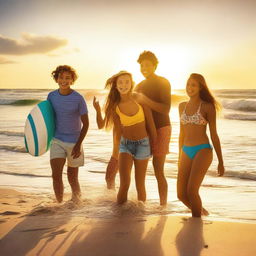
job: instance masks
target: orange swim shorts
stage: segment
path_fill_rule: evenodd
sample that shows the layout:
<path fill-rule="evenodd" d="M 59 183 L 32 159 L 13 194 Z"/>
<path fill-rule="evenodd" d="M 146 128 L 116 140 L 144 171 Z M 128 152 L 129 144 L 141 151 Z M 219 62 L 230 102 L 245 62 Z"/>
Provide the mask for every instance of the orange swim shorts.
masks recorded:
<path fill-rule="evenodd" d="M 158 156 L 165 155 L 169 153 L 169 145 L 171 137 L 171 126 L 165 126 L 158 129 L 157 130 L 157 140 L 152 145 L 152 155 L 154 156 Z"/>

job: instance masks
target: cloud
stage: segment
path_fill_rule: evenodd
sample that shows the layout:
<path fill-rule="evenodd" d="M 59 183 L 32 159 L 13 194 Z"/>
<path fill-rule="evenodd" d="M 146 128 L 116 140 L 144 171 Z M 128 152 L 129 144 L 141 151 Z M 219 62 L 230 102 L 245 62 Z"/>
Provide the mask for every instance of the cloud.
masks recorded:
<path fill-rule="evenodd" d="M 82 51 L 78 48 L 73 48 L 71 49 L 66 49 L 58 51 L 56 51 L 53 53 L 46 54 L 48 55 L 46 56 L 53 57 L 58 57 L 64 54 L 66 55 L 69 54 L 74 54 L 79 53 Z"/>
<path fill-rule="evenodd" d="M 7 59 L 0 56 L 0 65 L 3 64 L 13 64 L 18 63 L 18 62 L 10 60 Z"/>
<path fill-rule="evenodd" d="M 38 54 L 44 54 L 56 49 L 64 46 L 67 45 L 67 40 L 62 38 L 60 38 L 53 36 L 41 36 L 33 34 L 25 33 L 22 34 L 22 39 L 18 40 L 0 35 L 0 54 L 9 55 L 17 55 Z"/>

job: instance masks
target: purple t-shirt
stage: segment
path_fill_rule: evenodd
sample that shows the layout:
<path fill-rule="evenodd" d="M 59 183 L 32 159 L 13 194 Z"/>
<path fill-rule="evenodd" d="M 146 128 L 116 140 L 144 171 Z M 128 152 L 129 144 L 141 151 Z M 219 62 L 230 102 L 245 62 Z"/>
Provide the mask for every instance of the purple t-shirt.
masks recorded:
<path fill-rule="evenodd" d="M 81 129 L 81 115 L 88 114 L 88 111 L 86 103 L 82 95 L 75 91 L 73 91 L 68 95 L 61 95 L 58 89 L 49 93 L 47 99 L 52 105 L 55 112 L 56 117 L 56 128 L 54 137 L 64 142 L 76 143 L 80 135 Z"/>

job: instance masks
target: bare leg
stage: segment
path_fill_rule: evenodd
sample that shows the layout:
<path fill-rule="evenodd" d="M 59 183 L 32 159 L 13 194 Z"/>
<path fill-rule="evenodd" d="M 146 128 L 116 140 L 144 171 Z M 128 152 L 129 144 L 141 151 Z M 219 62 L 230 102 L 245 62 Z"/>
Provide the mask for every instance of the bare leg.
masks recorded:
<path fill-rule="evenodd" d="M 81 193 L 80 187 L 78 179 L 78 172 L 79 168 L 77 167 L 68 167 L 67 171 L 68 179 L 70 185 L 72 190 L 72 199 L 74 202 L 78 202 L 80 201 Z"/>
<path fill-rule="evenodd" d="M 127 201 L 127 197 L 128 191 L 130 184 L 130 180 L 132 164 L 133 164 L 133 159 L 131 155 L 127 153 L 120 153 L 119 156 L 119 166 L 120 182 L 120 186 L 117 197 L 117 202 L 118 204 L 122 204 Z"/>
<path fill-rule="evenodd" d="M 212 161 L 213 155 L 212 150 L 207 148 L 203 149 L 198 152 L 193 160 L 190 176 L 187 188 L 188 197 L 190 202 L 193 217 L 201 217 L 202 211 L 202 204 L 201 199 L 199 194 L 199 190 L 200 186 L 209 167 Z"/>
<path fill-rule="evenodd" d="M 178 199 L 184 203 L 189 209 L 190 207 L 190 202 L 187 193 L 187 187 L 190 175 L 192 163 L 192 161 L 182 150 L 180 158 L 180 162 L 178 170 L 177 185 L 177 195 Z"/>
<path fill-rule="evenodd" d="M 158 188 L 160 200 L 160 205 L 166 205 L 167 203 L 167 197 L 168 185 L 166 179 L 164 175 L 164 166 L 166 155 L 161 155 L 163 156 L 153 156 L 153 165 L 155 174 L 158 184 Z"/>
<path fill-rule="evenodd" d="M 62 175 L 63 169 L 66 159 L 62 158 L 55 158 L 57 159 L 52 159 L 50 162 L 52 170 L 53 186 L 56 198 L 59 203 L 61 203 L 63 199 L 64 185 L 63 186 Z"/>
<path fill-rule="evenodd" d="M 143 160 L 139 160 L 135 159 L 134 161 L 135 169 L 135 178 L 137 193 L 137 197 L 139 201 L 141 201 L 145 202 L 146 200 L 146 196 L 145 181 L 146 171 L 148 163 L 148 159 Z"/>

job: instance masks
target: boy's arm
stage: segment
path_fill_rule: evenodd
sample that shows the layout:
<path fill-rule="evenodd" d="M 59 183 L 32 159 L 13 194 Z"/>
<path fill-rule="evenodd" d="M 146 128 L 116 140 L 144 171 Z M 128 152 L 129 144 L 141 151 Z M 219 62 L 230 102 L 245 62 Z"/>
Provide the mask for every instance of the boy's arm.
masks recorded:
<path fill-rule="evenodd" d="M 152 112 L 150 108 L 144 105 L 143 106 L 142 105 L 143 109 L 145 115 L 146 127 L 150 138 L 152 142 L 156 141 L 157 139 L 157 133 L 155 125 L 153 118 Z"/>
<path fill-rule="evenodd" d="M 171 87 L 168 81 L 165 81 L 165 82 L 162 87 L 158 89 L 160 89 L 160 101 L 162 102 L 158 102 L 154 101 L 145 95 L 141 93 L 138 93 L 138 91 L 135 91 L 134 95 L 136 100 L 141 104 L 147 105 L 149 108 L 157 112 L 164 114 L 169 114 L 171 103 L 171 97 L 170 90 L 171 92 Z"/>
<path fill-rule="evenodd" d="M 80 135 L 77 142 L 76 143 L 72 151 L 72 152 L 71 156 L 72 155 L 74 159 L 79 157 L 81 153 L 80 149 L 81 147 L 82 142 L 84 139 L 87 133 L 89 125 L 89 121 L 88 114 L 83 114 L 85 115 L 81 115 L 81 120 L 83 125 L 81 130 Z"/>

